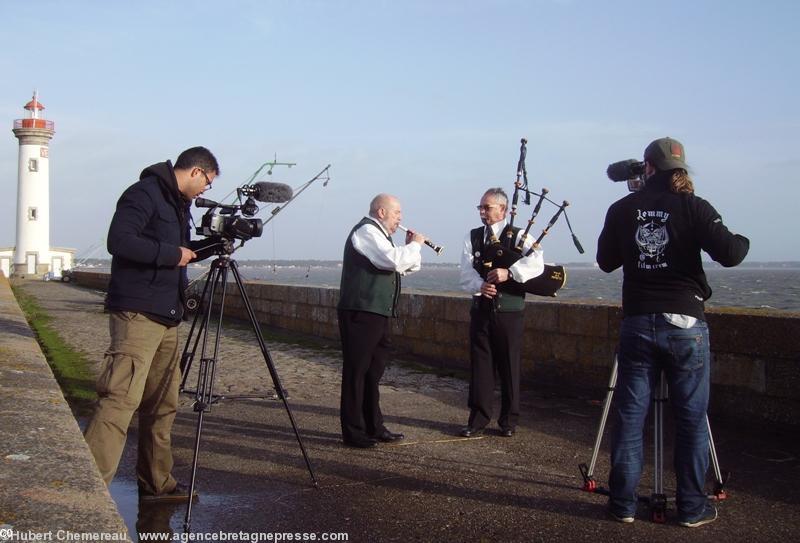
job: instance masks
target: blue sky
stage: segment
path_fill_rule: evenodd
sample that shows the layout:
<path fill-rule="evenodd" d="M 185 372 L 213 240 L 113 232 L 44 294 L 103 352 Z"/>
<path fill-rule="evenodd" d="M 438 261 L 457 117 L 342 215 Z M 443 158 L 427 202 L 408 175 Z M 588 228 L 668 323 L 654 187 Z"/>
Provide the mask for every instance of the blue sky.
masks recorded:
<path fill-rule="evenodd" d="M 14 245 L 18 142 L 10 130 L 35 87 L 57 132 L 50 146 L 52 227 L 51 244 L 84 250 L 104 237 L 118 196 L 147 164 L 174 158 L 184 148 L 204 144 L 218 156 L 223 174 L 206 197 L 220 199 L 272 157 L 299 164 L 259 178 L 298 186 L 330 163 L 332 179 L 328 186 L 314 185 L 269 224 L 262 238 L 247 242 L 237 258 L 339 259 L 346 234 L 366 211 L 370 199 L 378 192 L 394 193 L 402 200 L 406 224 L 447 247 L 441 258 L 426 250 L 427 260 L 455 262 L 465 231 L 479 224 L 475 206 L 486 187 L 513 188 L 520 137 L 529 139 L 527 166 L 532 189 L 547 187 L 554 201 L 569 200 L 568 216 L 587 253 L 579 256 L 562 220 L 544 241 L 546 261 L 560 262 L 592 261 L 607 206 L 627 193 L 626 186 L 608 181 L 604 171 L 609 162 L 639 157 L 649 141 L 668 135 L 683 141 L 699 195 L 713 203 L 731 229 L 751 237 L 750 261 L 800 260 L 796 218 L 800 201 L 800 117 L 798 67 L 800 3 L 791 1 L 591 1 L 587 0 L 469 1 L 231 1 L 223 2 L 0 2 L 3 50 L 0 56 L 0 121 L 9 129 L 0 145 L 0 244 Z M 537 236 L 556 208 L 547 207 L 532 230 Z M 531 208 L 522 207 L 516 224 L 526 222 Z"/>

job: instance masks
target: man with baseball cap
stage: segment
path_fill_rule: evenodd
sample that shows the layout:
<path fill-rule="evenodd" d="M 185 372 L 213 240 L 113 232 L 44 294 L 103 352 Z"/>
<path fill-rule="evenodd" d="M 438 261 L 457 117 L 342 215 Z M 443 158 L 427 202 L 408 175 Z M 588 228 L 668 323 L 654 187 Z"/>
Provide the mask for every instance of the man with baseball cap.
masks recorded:
<path fill-rule="evenodd" d="M 634 522 L 637 503 L 636 490 L 643 468 L 643 430 L 653 390 L 662 371 L 666 377 L 676 425 L 674 462 L 677 484 L 676 505 L 679 525 L 697 527 L 716 520 L 718 511 L 708 503 L 704 488 L 709 456 L 709 439 L 706 418 L 710 384 L 710 345 L 703 304 L 711 295 L 701 261 L 701 250 L 726 267 L 740 264 L 749 250 L 749 239 L 728 230 L 717 212 L 709 202 L 695 195 L 682 143 L 671 138 L 661 138 L 650 143 L 644 151 L 646 181 L 642 190 L 630 194 L 614 203 L 609 209 L 598 241 L 597 262 L 602 271 L 610 272 L 622 266 L 624 274 L 622 298 L 623 313 L 618 354 L 618 377 L 612 413 L 614 423 L 611 458 L 609 513 L 615 520 L 626 523 Z"/>
<path fill-rule="evenodd" d="M 685 160 L 685 152 L 682 144 L 676 140 L 668 137 L 655 140 L 648 145 L 644 152 L 644 159 L 646 163 L 649 162 L 659 170 L 664 171 L 676 169 L 688 170 Z"/>

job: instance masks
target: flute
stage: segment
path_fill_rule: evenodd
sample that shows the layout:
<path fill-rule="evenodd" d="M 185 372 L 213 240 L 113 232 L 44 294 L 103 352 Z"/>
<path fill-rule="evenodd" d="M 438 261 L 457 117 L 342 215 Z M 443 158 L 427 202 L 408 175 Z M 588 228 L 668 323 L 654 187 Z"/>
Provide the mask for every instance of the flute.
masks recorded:
<path fill-rule="evenodd" d="M 437 255 L 439 255 L 443 252 L 444 248 L 443 246 L 437 245 L 433 243 L 429 240 L 425 239 L 424 243 L 436 252 Z M 405 232 L 409 232 L 409 229 L 408 229 L 402 225 L 398 225 L 399 228 Z"/>

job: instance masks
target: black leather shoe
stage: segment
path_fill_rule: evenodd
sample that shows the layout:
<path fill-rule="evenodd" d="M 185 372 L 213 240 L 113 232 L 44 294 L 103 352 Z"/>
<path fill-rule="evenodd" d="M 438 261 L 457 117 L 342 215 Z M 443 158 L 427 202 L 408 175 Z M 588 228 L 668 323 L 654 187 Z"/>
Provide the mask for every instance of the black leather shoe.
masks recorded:
<path fill-rule="evenodd" d="M 374 448 L 377 444 L 377 440 L 369 438 L 357 438 L 355 439 L 343 439 L 343 442 L 346 446 L 356 448 Z"/>
<path fill-rule="evenodd" d="M 373 438 L 381 442 L 385 442 L 386 443 L 398 441 L 404 439 L 404 434 L 400 433 L 393 433 L 388 430 L 384 430 L 383 432 Z"/>
<path fill-rule="evenodd" d="M 483 428 L 476 428 L 471 426 L 467 426 L 460 431 L 459 435 L 462 437 L 471 437 L 482 434 L 484 430 Z"/>
<path fill-rule="evenodd" d="M 507 427 L 505 428 L 501 428 L 500 433 L 501 437 L 511 437 L 515 434 L 515 430 L 516 429 Z"/>

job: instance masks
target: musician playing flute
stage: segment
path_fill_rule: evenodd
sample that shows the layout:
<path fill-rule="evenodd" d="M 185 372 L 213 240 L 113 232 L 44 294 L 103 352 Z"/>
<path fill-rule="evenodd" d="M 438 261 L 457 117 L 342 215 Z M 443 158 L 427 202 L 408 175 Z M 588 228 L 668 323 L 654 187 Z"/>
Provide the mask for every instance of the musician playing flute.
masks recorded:
<path fill-rule="evenodd" d="M 388 353 L 389 337 L 389 318 L 397 316 L 396 310 L 401 286 L 401 276 L 418 271 L 421 266 L 421 248 L 426 238 L 418 233 L 407 231 L 404 246 L 395 246 L 391 237 L 397 230 L 402 220 L 401 204 L 396 197 L 386 194 L 378 194 L 371 202 L 368 215 L 353 227 L 345 243 L 338 310 L 338 316 L 343 356 L 343 366 L 340 416 L 343 441 L 346 446 L 361 448 L 372 448 L 379 442 L 391 442 L 403 439 L 403 434 L 392 432 L 386 428 L 379 403 L 379 382 L 383 374 Z"/>
<path fill-rule="evenodd" d="M 460 287 L 473 295 L 470 316 L 470 348 L 471 370 L 468 405 L 470 412 L 467 426 L 460 431 L 460 436 L 469 437 L 482 433 L 491 420 L 496 368 L 501 381 L 501 409 L 497 420 L 502 437 L 514 436 L 519 417 L 520 405 L 519 381 L 521 348 L 523 341 L 523 316 L 525 293 L 522 283 L 539 275 L 544 271 L 543 252 L 537 248 L 525 257 L 532 247 L 533 241 L 530 237 L 522 242 L 522 251 L 515 254 L 515 261 L 504 263 L 497 257 L 488 262 L 488 255 L 501 243 L 508 257 L 521 242 L 522 230 L 507 224 L 508 198 L 502 188 L 491 188 L 486 191 L 477 207 L 483 225 L 470 231 L 464 240 L 460 269 Z M 509 230 L 513 244 L 507 242 Z"/>

